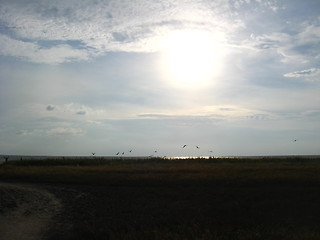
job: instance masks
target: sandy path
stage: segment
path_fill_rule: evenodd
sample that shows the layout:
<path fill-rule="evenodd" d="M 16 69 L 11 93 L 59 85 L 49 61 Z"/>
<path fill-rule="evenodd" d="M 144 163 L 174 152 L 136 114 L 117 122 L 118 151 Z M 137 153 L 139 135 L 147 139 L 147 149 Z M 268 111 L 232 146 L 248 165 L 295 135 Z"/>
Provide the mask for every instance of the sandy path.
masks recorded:
<path fill-rule="evenodd" d="M 35 239 L 33 240 L 43 239 L 53 220 L 53 217 L 61 211 L 62 207 L 61 202 L 52 194 L 39 186 L 35 185 L 15 183 L 6 183 L 0 182 L 0 235 L 2 240 L 24 240 Z"/>

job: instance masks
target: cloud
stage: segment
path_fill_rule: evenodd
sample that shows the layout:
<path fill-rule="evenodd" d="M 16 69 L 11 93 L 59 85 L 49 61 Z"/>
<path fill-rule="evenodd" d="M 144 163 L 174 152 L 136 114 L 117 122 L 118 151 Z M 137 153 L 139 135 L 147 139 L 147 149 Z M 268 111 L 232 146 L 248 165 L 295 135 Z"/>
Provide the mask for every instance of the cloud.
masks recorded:
<path fill-rule="evenodd" d="M 280 52 L 290 60 L 290 58 L 297 60 L 301 59 L 303 63 L 304 62 L 308 63 L 320 58 L 320 55 L 318 50 L 320 47 L 320 18 L 315 23 L 303 22 L 298 27 L 298 33 L 294 35 L 291 35 L 290 39 L 286 43 L 286 45 L 283 45 L 279 52 Z"/>
<path fill-rule="evenodd" d="M 320 68 L 311 68 L 309 69 L 308 69 L 292 72 L 284 74 L 284 77 L 289 78 L 300 78 L 306 81 L 316 82 L 320 82 Z"/>
<path fill-rule="evenodd" d="M 253 48 L 261 50 L 274 49 L 280 47 L 281 43 L 287 42 L 289 38 L 289 35 L 282 33 L 274 33 L 271 35 L 265 35 L 267 34 L 261 35 L 250 34 L 250 39 L 248 42 L 251 46 Z"/>
<path fill-rule="evenodd" d="M 263 33 L 257 30 L 255 25 L 251 26 L 249 22 L 245 22 L 247 30 L 251 32 L 249 36 L 241 41 L 238 47 L 250 50 L 252 50 L 257 53 L 257 57 L 265 56 L 268 52 L 272 57 L 281 57 L 281 63 L 290 63 L 307 64 L 312 63 L 315 59 L 319 59 L 320 55 L 318 50 L 320 47 L 320 18 L 317 16 L 310 16 L 309 20 L 298 22 L 285 21 L 287 16 L 283 16 L 283 19 L 278 19 L 278 22 L 268 18 L 269 22 L 264 24 L 266 28 Z M 271 21 L 275 25 L 271 28 L 267 28 Z"/>
<path fill-rule="evenodd" d="M 72 136 L 83 135 L 85 133 L 84 130 L 83 130 L 79 128 L 52 128 L 54 129 L 47 130 L 46 133 L 47 135 L 52 136 Z"/>
<path fill-rule="evenodd" d="M 48 105 L 46 108 L 47 111 L 53 111 L 55 108 L 56 107 L 52 105 Z"/>
<path fill-rule="evenodd" d="M 222 45 L 234 50 L 241 49 L 252 50 L 254 58 L 278 58 L 284 63 L 309 63 L 319 58 L 320 20 L 306 21 L 292 24 L 293 31 L 289 29 L 288 24 L 281 27 L 272 28 L 276 26 L 282 26 L 282 19 L 266 20 L 267 14 L 280 14 L 278 10 L 285 8 L 277 1 L 242 0 L 228 1 L 178 1 L 171 0 L 165 1 L 150 1 L 146 0 L 118 1 L 114 0 L 93 2 L 89 0 L 78 1 L 74 0 L 64 1 L 54 1 L 44 0 L 40 2 L 35 0 L 31 0 L 26 3 L 15 1 L 3 1 L 0 11 L 0 28 L 4 29 L 0 33 L 0 55 L 20 58 L 25 61 L 50 64 L 61 64 L 66 62 L 89 61 L 98 56 L 102 56 L 112 52 L 157 52 L 163 49 L 163 38 L 172 31 L 179 29 L 190 28 L 212 32 L 222 36 L 218 42 Z M 267 21 L 262 23 L 266 26 L 263 35 L 254 22 L 261 20 Z M 261 12 L 262 16 L 257 16 L 257 12 Z"/>
<path fill-rule="evenodd" d="M 269 115 L 265 114 L 253 114 L 255 115 L 251 115 L 247 116 L 247 119 L 252 120 L 267 120 L 269 119 Z"/>
<path fill-rule="evenodd" d="M 22 136 L 28 136 L 32 135 L 32 132 L 31 132 L 27 130 L 20 130 L 15 134 Z"/>
<path fill-rule="evenodd" d="M 227 32 L 240 27 L 238 19 L 233 16 L 233 21 L 229 23 L 224 18 L 228 5 L 224 1 L 206 2 L 188 1 L 178 2 L 171 0 L 165 2 L 141 0 L 129 1 L 98 1 L 94 3 L 90 1 L 54 1 L 44 0 L 40 2 L 31 0 L 26 3 L 17 1 L 3 1 L 0 11 L 0 21 L 4 30 L 0 38 L 1 49 L 0 54 L 6 56 L 14 56 L 31 62 L 58 64 L 73 61 L 84 61 L 113 51 L 144 52 L 153 52 L 161 49 L 160 39 L 167 33 L 177 28 L 195 28 L 213 31 L 222 30 Z"/>
<path fill-rule="evenodd" d="M 223 107 L 219 108 L 219 110 L 224 111 L 234 111 L 235 109 L 234 108 L 226 107 Z"/>
<path fill-rule="evenodd" d="M 34 42 L 18 40 L 13 39 L 5 35 L 0 34 L 0 45 L 2 46 L 0 50 L 0 55 L 17 57 L 26 60 L 37 63 L 42 63 L 59 64 L 65 62 L 75 61 L 88 60 L 90 55 L 89 51 L 83 50 L 75 49 L 68 45 L 62 44 L 64 45 L 57 45 L 50 48 L 42 48 Z"/>
<path fill-rule="evenodd" d="M 42 118 L 53 117 L 53 116 L 60 119 L 79 120 L 79 115 L 83 116 L 87 116 L 85 120 L 92 120 L 94 121 L 99 119 L 103 119 L 107 117 L 106 109 L 98 107 L 91 107 L 89 106 L 71 102 L 72 103 L 53 105 L 48 105 L 46 106 L 42 104 L 37 104 L 33 105 L 29 112 L 32 112 L 32 116 L 36 116 Z M 44 112 L 43 110 L 45 107 L 46 111 Z"/>
<path fill-rule="evenodd" d="M 269 9 L 275 12 L 277 12 L 279 9 L 278 2 L 275 0 L 238 0 L 234 0 L 233 2 L 233 6 L 237 9 L 243 8 L 247 8 L 248 9 L 251 3 L 255 8 L 252 9 L 254 9 L 258 7 L 261 8 L 265 9 Z"/>
<path fill-rule="evenodd" d="M 80 115 L 86 115 L 86 111 L 79 111 L 75 114 Z"/>
<path fill-rule="evenodd" d="M 195 110 L 190 111 L 179 114 L 173 113 L 174 114 L 166 113 L 168 114 L 151 113 L 146 113 L 137 115 L 138 118 L 157 119 L 185 120 L 198 120 L 202 119 L 220 121 L 218 122 L 225 121 L 235 121 L 247 119 L 254 120 L 264 120 L 272 118 L 270 113 L 254 109 L 250 109 L 239 106 L 231 105 L 230 106 L 226 105 L 220 106 L 211 106 L 199 107 Z"/>
<path fill-rule="evenodd" d="M 315 109 L 313 110 L 308 110 L 304 112 L 303 113 L 304 116 L 309 117 L 319 118 L 320 116 L 320 109 Z"/>

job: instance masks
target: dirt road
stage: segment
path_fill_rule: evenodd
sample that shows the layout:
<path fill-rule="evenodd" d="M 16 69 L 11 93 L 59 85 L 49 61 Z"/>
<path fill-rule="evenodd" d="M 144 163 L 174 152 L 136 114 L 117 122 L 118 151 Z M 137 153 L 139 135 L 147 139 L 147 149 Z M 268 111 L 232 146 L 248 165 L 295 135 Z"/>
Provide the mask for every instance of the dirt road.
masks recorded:
<path fill-rule="evenodd" d="M 44 239 L 47 230 L 49 229 L 55 215 L 57 215 L 62 208 L 61 202 L 51 193 L 37 185 L 14 183 L 6 183 L 0 182 L 0 235 L 2 240 L 33 240 Z"/>

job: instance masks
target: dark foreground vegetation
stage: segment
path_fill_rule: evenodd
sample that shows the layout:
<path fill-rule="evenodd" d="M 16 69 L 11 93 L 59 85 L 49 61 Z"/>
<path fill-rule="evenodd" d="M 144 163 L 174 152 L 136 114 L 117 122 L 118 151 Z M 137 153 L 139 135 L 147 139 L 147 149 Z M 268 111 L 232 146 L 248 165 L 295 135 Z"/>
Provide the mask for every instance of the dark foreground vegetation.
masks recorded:
<path fill-rule="evenodd" d="M 63 202 L 63 210 L 56 218 L 56 223 L 47 233 L 48 239 L 135 239 L 139 240 L 150 239 L 214 239 L 218 240 L 237 239 L 280 239 L 285 240 L 320 239 L 320 159 L 281 158 L 255 159 L 195 159 L 183 160 L 147 159 L 125 160 L 121 159 L 107 160 L 96 158 L 92 159 L 25 161 L 12 161 L 0 166 L 0 181 L 37 183 L 54 194 Z"/>

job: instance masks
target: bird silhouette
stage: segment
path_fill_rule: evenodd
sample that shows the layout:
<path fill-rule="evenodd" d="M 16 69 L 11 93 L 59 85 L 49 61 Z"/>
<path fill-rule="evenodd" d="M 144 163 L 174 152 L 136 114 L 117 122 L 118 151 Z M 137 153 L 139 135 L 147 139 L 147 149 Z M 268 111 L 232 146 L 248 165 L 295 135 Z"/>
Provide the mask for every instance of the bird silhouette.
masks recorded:
<path fill-rule="evenodd" d="M 185 144 L 185 146 L 184 144 L 182 148 L 184 148 L 188 145 Z"/>
<path fill-rule="evenodd" d="M 129 152 L 131 153 L 132 152 L 132 148 Z"/>
<path fill-rule="evenodd" d="M 198 149 L 200 149 L 199 146 L 194 146 Z"/>
<path fill-rule="evenodd" d="M 122 152 L 122 156 L 123 155 L 126 153 Z"/>
<path fill-rule="evenodd" d="M 294 139 L 294 142 L 298 141 L 296 140 L 298 139 Z"/>
<path fill-rule="evenodd" d="M 119 152 L 117 152 L 116 155 L 119 155 Z"/>
<path fill-rule="evenodd" d="M 92 152 L 93 157 L 95 154 L 95 152 Z"/>

